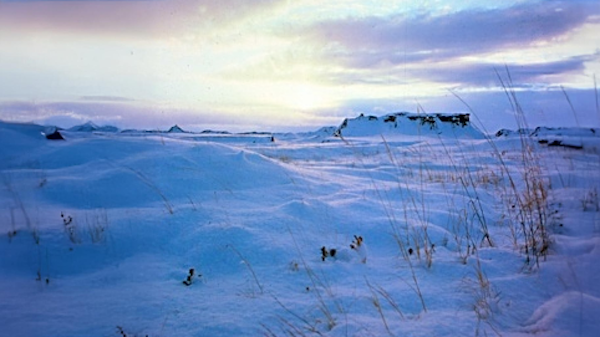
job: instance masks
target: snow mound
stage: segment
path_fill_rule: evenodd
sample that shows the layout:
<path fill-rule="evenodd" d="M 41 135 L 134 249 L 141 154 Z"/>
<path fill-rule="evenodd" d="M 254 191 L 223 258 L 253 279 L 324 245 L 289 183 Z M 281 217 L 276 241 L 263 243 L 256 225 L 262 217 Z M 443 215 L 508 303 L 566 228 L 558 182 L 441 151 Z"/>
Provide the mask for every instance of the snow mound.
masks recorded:
<path fill-rule="evenodd" d="M 441 135 L 462 138 L 483 138 L 483 133 L 472 126 L 469 119 L 469 114 L 445 114 L 441 113 L 431 114 L 418 114 L 406 112 L 400 112 L 378 117 L 361 115 L 355 118 L 349 119 L 345 119 L 341 125 L 335 130 L 334 134 L 339 137 L 354 137 L 395 134 L 410 135 L 437 136 Z"/>
<path fill-rule="evenodd" d="M 527 325 L 524 330 L 530 333 L 538 333 L 543 332 L 545 336 L 563 336 L 575 332 L 582 336 L 586 336 L 597 328 L 595 325 L 595 319 L 600 311 L 600 299 L 591 295 L 582 293 L 577 291 L 569 291 L 552 298 L 538 308 L 530 318 Z M 578 322 L 579 326 L 574 326 L 572 322 Z M 590 336 L 595 335 L 595 332 L 589 335 Z"/>
<path fill-rule="evenodd" d="M 0 155 L 4 162 L 0 163 L 0 167 L 6 164 L 6 156 L 21 157 L 21 152 L 33 146 L 41 146 L 46 141 L 45 137 L 47 130 L 42 126 L 31 124 L 8 123 L 0 121 L 0 143 L 4 145 L 0 147 Z M 5 144 L 10 144 L 10 146 L 6 146 Z"/>
<path fill-rule="evenodd" d="M 324 126 L 326 127 L 322 127 L 315 131 L 311 132 L 299 133 L 299 135 L 306 136 L 307 138 L 316 137 L 326 137 L 334 135 L 337 129 L 337 127 L 333 126 Z"/>
<path fill-rule="evenodd" d="M 277 139 L 295 141 L 302 141 L 323 142 L 332 137 L 333 137 L 338 127 L 334 126 L 325 126 L 313 131 L 292 133 L 275 133 L 274 135 Z"/>
<path fill-rule="evenodd" d="M 180 144 L 176 141 L 165 144 L 166 152 L 158 156 L 150 141 L 139 139 L 108 140 L 102 139 L 85 139 L 76 143 L 50 149 L 37 153 L 35 157 L 49 170 L 47 174 L 52 183 L 38 193 L 42 199 L 64 207 L 78 208 L 83 203 L 86 208 L 117 208 L 141 206 L 145 207 L 157 203 L 164 203 L 168 209 L 172 203 L 187 203 L 188 199 L 208 190 L 245 191 L 259 188 L 273 188 L 277 186 L 291 184 L 290 173 L 269 159 L 255 153 L 209 142 L 199 143 Z M 126 153 L 123 148 L 132 149 Z M 154 145 L 161 143 L 157 140 Z"/>

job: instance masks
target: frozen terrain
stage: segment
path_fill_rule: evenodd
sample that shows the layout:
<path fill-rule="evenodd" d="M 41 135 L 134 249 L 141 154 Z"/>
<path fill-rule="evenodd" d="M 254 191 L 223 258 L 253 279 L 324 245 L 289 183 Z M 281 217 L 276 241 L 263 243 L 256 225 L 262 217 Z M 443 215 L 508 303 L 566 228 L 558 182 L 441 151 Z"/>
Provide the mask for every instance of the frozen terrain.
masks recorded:
<path fill-rule="evenodd" d="M 465 116 L 398 114 L 348 119 L 338 126 L 300 134 L 269 134 L 189 133 L 178 127 L 168 132 L 126 131 L 88 124 L 60 132 L 65 140 L 46 140 L 49 128 L 35 125 L 0 123 L 0 336 L 447 336 L 597 336 L 600 326 L 600 200 L 600 129 L 541 129 L 487 136 L 471 125 Z"/>

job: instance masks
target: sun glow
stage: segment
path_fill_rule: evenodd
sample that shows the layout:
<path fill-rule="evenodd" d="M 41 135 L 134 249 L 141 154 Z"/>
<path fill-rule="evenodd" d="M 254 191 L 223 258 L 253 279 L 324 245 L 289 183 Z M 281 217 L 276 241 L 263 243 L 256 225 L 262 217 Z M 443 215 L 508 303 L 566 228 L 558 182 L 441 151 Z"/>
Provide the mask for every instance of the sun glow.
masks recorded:
<path fill-rule="evenodd" d="M 309 83 L 304 83 L 300 84 L 294 83 L 285 86 L 281 88 L 281 103 L 291 108 L 303 110 L 311 110 L 327 106 L 328 104 L 328 98 L 325 92 L 325 88 Z"/>

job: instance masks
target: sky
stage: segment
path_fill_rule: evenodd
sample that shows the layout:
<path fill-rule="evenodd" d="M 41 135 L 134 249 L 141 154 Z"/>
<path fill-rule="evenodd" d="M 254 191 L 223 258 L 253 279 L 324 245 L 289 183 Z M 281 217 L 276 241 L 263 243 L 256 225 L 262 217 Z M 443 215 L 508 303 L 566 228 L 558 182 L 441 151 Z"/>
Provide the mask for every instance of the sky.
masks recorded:
<path fill-rule="evenodd" d="M 340 124 L 344 118 L 365 114 L 378 116 L 400 111 L 474 113 L 476 122 L 490 131 L 516 127 L 513 109 L 505 91 L 514 91 L 529 125 L 600 127 L 597 86 L 600 74 L 600 1 L 506 0 L 501 1 L 463 0 L 358 0 L 214 0 L 62 1 L 0 0 L 0 120 L 71 126 L 89 121 L 126 128 L 165 129 L 176 123 L 188 130 L 223 129 L 231 131 L 299 131 Z"/>

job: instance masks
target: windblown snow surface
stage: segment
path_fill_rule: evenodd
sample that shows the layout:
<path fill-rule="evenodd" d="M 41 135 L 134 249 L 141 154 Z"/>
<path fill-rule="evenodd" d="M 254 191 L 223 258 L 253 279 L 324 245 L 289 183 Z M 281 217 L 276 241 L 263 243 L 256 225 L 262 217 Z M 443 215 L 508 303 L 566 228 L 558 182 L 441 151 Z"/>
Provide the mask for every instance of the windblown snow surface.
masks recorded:
<path fill-rule="evenodd" d="M 41 126 L 0 122 L 0 336 L 262 336 L 598 336 L 600 311 L 600 158 L 597 132 L 543 132 L 584 146 L 580 149 L 538 143 L 538 135 L 511 134 L 488 138 L 469 125 L 428 129 L 414 120 L 414 129 L 392 127 L 358 119 L 350 121 L 351 129 L 324 128 L 314 133 L 261 135 L 170 133 L 61 131 L 66 140 L 45 140 Z M 530 195 L 538 191 L 537 203 Z"/>

